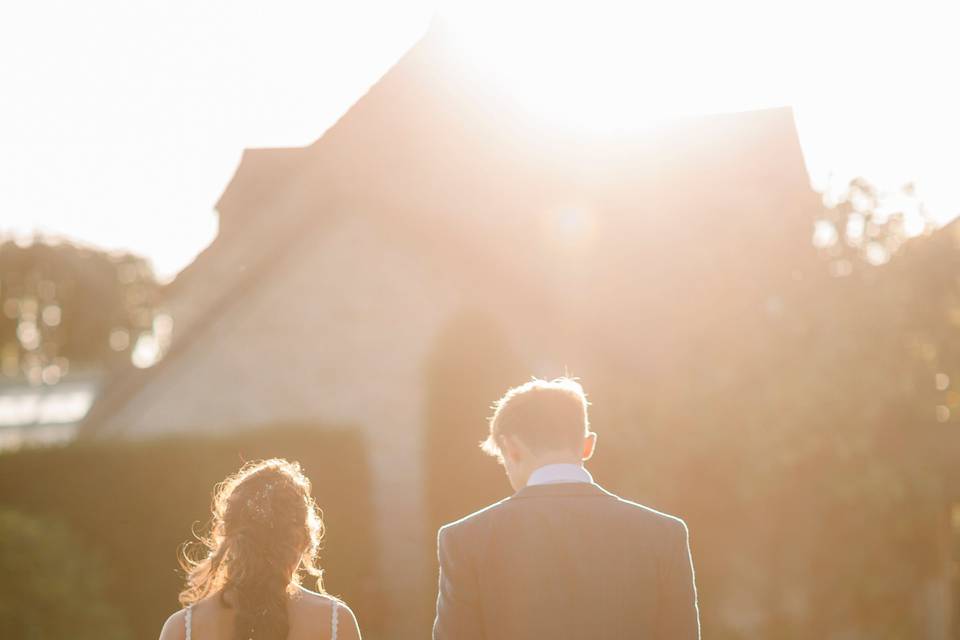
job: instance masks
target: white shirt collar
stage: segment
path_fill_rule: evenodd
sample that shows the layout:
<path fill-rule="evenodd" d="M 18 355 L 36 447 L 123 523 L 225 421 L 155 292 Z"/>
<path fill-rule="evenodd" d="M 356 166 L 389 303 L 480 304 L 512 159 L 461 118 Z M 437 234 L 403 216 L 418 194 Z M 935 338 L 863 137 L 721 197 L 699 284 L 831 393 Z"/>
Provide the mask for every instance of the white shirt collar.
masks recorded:
<path fill-rule="evenodd" d="M 550 464 L 538 468 L 531 474 L 527 482 L 527 486 L 562 483 L 592 483 L 593 479 L 591 475 L 582 465 L 574 464 Z"/>

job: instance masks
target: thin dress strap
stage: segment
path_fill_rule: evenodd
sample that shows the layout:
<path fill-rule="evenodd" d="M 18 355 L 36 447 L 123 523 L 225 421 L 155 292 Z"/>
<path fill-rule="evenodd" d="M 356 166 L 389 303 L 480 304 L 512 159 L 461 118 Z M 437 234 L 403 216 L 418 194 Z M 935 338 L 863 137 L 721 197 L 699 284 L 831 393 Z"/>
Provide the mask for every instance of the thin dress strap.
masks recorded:
<path fill-rule="evenodd" d="M 185 613 L 185 640 L 191 640 L 192 614 L 192 604 L 186 608 Z"/>
<path fill-rule="evenodd" d="M 331 622 L 331 630 L 332 628 L 331 640 L 337 640 L 338 618 L 339 602 L 333 601 L 332 613 Z M 189 638 L 186 640 L 190 640 Z"/>

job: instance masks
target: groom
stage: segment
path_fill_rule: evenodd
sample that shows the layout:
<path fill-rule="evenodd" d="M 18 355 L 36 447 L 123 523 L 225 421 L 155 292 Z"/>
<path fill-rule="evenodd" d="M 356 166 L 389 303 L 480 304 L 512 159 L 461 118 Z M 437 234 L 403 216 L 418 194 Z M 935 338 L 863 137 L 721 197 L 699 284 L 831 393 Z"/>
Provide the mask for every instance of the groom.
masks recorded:
<path fill-rule="evenodd" d="M 687 532 L 684 521 L 617 497 L 595 484 L 583 464 L 594 452 L 597 436 L 589 430 L 586 397 L 579 383 L 567 378 L 550 381 L 534 380 L 511 390 L 496 404 L 484 450 L 500 459 L 516 494 L 440 529 L 438 537 L 440 576 L 433 640 L 623 639 L 690 640 L 699 638 L 698 606 Z"/>

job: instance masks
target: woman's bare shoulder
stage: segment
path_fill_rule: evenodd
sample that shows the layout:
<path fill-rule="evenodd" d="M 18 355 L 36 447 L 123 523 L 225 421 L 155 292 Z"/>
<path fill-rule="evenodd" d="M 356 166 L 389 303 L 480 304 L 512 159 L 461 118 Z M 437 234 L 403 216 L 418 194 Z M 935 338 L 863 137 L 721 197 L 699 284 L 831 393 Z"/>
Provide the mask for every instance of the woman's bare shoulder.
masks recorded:
<path fill-rule="evenodd" d="M 339 599 L 325 593 L 313 591 L 305 587 L 300 586 L 292 601 L 305 608 L 318 609 L 322 608 L 329 609 L 335 603 L 342 603 Z"/>
<path fill-rule="evenodd" d="M 335 605 L 338 622 L 338 640 L 359 640 L 361 636 L 355 615 L 348 605 L 340 599 L 325 593 L 318 593 L 302 587 L 296 600 L 298 606 L 303 608 L 306 615 L 311 619 L 312 625 L 321 626 L 330 625 Z"/>
<path fill-rule="evenodd" d="M 162 628 L 159 640 L 185 640 L 185 610 L 181 609 L 168 617 Z"/>

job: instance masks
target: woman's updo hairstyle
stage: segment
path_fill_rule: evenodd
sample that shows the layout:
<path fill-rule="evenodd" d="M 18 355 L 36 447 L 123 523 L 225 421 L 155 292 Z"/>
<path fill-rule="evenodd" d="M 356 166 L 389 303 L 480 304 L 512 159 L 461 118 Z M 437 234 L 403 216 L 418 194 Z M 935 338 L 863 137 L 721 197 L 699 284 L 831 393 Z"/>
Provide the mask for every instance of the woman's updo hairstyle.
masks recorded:
<path fill-rule="evenodd" d="M 212 521 L 210 534 L 184 550 L 181 563 L 187 574 L 187 584 L 178 598 L 183 605 L 190 605 L 218 592 L 222 605 L 236 610 L 233 637 L 237 640 L 284 640 L 288 634 L 287 600 L 289 595 L 297 594 L 303 572 L 315 577 L 317 590 L 322 592 L 321 572 L 315 565 L 324 528 L 310 491 L 310 483 L 297 463 L 278 458 L 248 463 L 216 486 L 212 506 Z M 191 558 L 190 547 L 200 549 L 200 558 Z"/>

